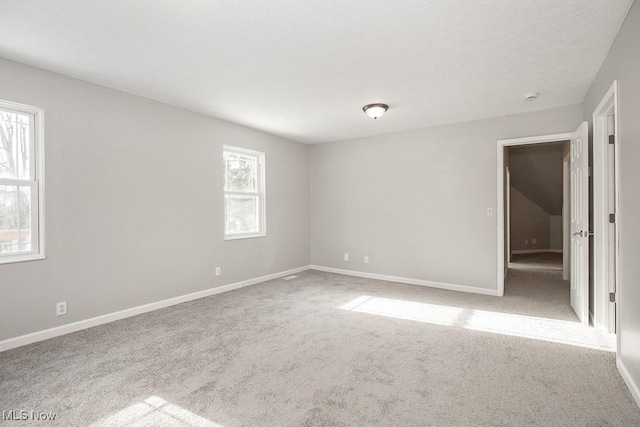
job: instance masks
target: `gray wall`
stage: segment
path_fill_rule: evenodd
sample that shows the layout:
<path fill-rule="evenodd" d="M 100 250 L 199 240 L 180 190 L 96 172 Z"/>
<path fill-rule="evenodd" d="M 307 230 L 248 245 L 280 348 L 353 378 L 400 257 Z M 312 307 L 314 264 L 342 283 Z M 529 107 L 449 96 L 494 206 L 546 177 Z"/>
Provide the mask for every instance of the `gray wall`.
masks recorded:
<path fill-rule="evenodd" d="M 3 308 L 0 312 L 0 340 L 156 301 L 309 264 L 310 207 L 309 188 L 309 150 L 308 146 L 56 74 L 0 59 L 0 98 L 45 108 L 46 121 L 46 260 L 0 266 Z M 222 197 L 222 144 L 231 144 L 266 152 L 267 237 L 225 242 Z M 68 301 L 68 315 L 56 317 L 54 304 L 59 301 Z M 215 266 L 222 266 L 222 277 L 214 277 Z"/>
<path fill-rule="evenodd" d="M 497 174 L 496 152 L 498 139 L 575 131 L 582 119 L 582 107 L 578 105 L 567 107 L 341 142 L 315 145 L 311 147 L 312 196 L 312 263 L 317 265 L 492 289 L 496 289 L 497 269 L 497 216 L 487 216 L 486 208 L 496 209 Z M 345 251 L 351 254 L 350 262 L 342 261 Z M 363 264 L 363 256 L 370 256 L 370 264 Z"/>
<path fill-rule="evenodd" d="M 551 233 L 549 213 L 539 206 L 526 196 L 512 186 L 511 191 L 511 251 L 550 249 L 550 237 Z M 536 242 L 532 242 L 535 238 Z"/>
<path fill-rule="evenodd" d="M 562 215 L 550 215 L 550 227 L 549 248 L 556 250 L 563 250 L 563 238 Z"/>
<path fill-rule="evenodd" d="M 551 215 L 560 215 L 562 211 L 563 182 L 562 177 L 563 147 L 564 143 L 551 143 L 509 147 L 510 158 L 511 185 Z"/>
<path fill-rule="evenodd" d="M 584 119 L 591 122 L 593 112 L 615 79 L 619 84 L 618 112 L 619 138 L 619 176 L 620 180 L 619 197 L 620 210 L 618 214 L 620 239 L 619 244 L 620 286 L 621 296 L 620 305 L 620 327 L 619 331 L 620 345 L 619 358 L 626 368 L 636 385 L 640 385 L 640 311 L 638 307 L 640 300 L 640 222 L 640 166 L 640 97 L 640 2 L 635 1 L 614 42 L 583 104 Z"/>

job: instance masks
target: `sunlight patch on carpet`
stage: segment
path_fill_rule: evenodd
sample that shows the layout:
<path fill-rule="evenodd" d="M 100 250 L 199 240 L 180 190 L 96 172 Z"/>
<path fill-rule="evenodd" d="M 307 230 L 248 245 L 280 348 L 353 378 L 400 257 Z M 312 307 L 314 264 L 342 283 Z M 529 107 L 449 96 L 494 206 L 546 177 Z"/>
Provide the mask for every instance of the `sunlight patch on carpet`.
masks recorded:
<path fill-rule="evenodd" d="M 615 335 L 584 326 L 580 323 L 529 316 L 463 308 L 377 297 L 363 295 L 340 307 L 344 310 L 447 326 L 477 331 L 501 334 L 613 352 L 617 349 Z"/>
<path fill-rule="evenodd" d="M 196 427 L 224 427 L 219 424 L 213 422 L 205 418 L 195 414 L 177 405 L 170 403 L 159 397 L 155 396 L 151 396 L 141 402 L 129 406 L 92 424 L 91 427 L 114 426 L 173 426 Z"/>

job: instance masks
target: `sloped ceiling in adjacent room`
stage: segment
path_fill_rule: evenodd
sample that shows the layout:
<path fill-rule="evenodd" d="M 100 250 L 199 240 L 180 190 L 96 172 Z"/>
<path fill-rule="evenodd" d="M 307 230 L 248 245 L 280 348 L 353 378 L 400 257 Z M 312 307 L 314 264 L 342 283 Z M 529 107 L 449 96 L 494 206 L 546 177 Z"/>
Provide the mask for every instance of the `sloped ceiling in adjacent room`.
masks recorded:
<path fill-rule="evenodd" d="M 511 185 L 551 215 L 561 215 L 563 199 L 563 179 L 562 174 L 563 164 L 563 143 L 552 143 L 513 147 L 509 148 L 509 168 L 511 175 Z"/>

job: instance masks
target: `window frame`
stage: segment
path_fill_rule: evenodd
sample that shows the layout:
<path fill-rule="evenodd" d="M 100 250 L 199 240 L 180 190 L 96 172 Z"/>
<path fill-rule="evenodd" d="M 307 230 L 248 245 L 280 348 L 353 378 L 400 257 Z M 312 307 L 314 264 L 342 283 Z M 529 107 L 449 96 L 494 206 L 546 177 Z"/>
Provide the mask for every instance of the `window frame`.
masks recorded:
<path fill-rule="evenodd" d="M 223 198 L 224 220 L 224 241 L 263 237 L 267 236 L 266 227 L 266 180 L 265 153 L 240 147 L 228 145 L 223 145 L 222 159 L 224 171 L 223 176 Z M 259 224 L 257 232 L 232 233 L 227 233 L 227 196 L 250 196 L 257 197 L 258 203 L 258 217 Z M 228 152 L 236 154 L 253 156 L 257 158 L 256 184 L 257 192 L 249 192 L 227 191 L 226 187 L 227 181 L 226 175 L 227 171 L 225 155 Z"/>
<path fill-rule="evenodd" d="M 16 113 L 28 115 L 32 117 L 30 131 L 32 136 L 30 147 L 32 151 L 31 167 L 33 171 L 33 177 L 29 179 L 12 179 L 0 178 L 0 185 L 13 185 L 23 187 L 29 187 L 31 191 L 31 219 L 32 251 L 26 252 L 0 254 L 0 265 L 45 259 L 45 216 L 44 212 L 45 204 L 45 169 L 44 160 L 45 156 L 44 137 L 44 109 L 37 107 L 0 99 L 0 109 Z"/>

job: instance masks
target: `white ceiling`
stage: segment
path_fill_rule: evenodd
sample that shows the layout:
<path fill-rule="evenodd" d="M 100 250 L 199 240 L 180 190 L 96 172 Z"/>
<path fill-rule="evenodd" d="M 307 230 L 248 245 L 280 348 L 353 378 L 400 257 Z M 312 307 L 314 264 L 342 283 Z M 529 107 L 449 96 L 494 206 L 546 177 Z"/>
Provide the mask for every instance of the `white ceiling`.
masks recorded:
<path fill-rule="evenodd" d="M 1 56 L 308 143 L 334 141 L 573 104 L 582 102 L 633 0 L 344 0 L 338 1 L 316 0 L 135 0 L 0 0 L 0 52 Z M 392 107 L 385 116 L 374 122 L 361 111 L 363 104 L 383 101 Z M 532 104 L 521 100 L 525 92 L 540 91 L 540 98 Z"/>

